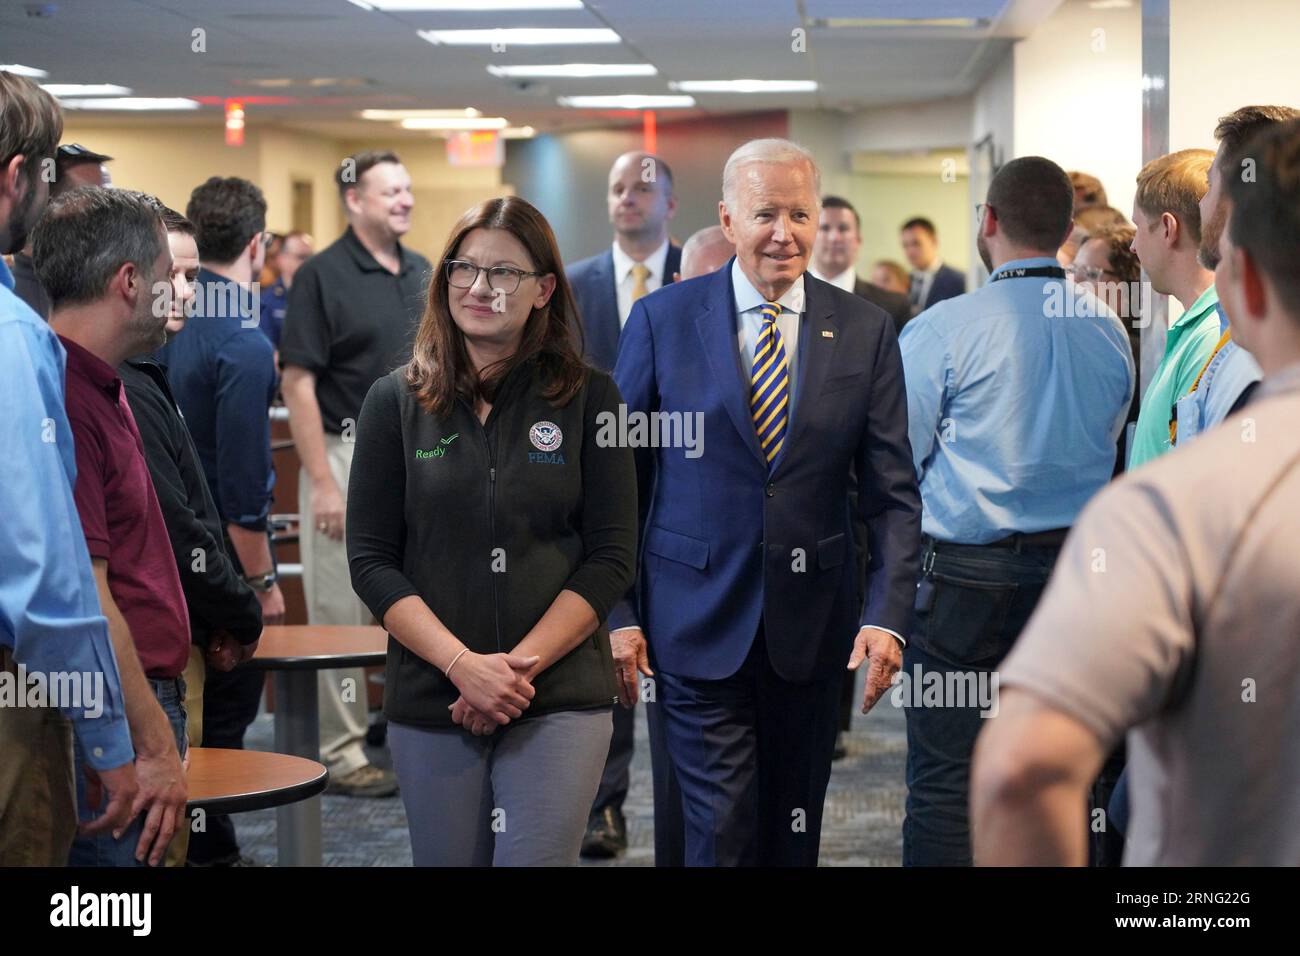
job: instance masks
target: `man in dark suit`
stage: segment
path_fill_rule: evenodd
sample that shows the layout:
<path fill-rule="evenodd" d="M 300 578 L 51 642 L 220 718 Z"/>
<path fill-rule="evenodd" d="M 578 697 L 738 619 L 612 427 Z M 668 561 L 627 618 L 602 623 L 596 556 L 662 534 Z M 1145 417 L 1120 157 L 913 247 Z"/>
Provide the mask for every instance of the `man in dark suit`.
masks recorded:
<path fill-rule="evenodd" d="M 565 268 L 574 295 L 584 335 L 585 359 L 602 370 L 612 370 L 617 356 L 621 331 L 636 300 L 669 283 L 680 269 L 681 248 L 669 240 L 668 225 L 676 210 L 671 169 L 661 158 L 640 151 L 619 155 L 610 170 L 607 195 L 609 217 L 615 232 L 611 248 Z M 629 770 L 633 754 L 634 710 L 621 706 L 614 710 L 614 730 L 602 780 L 592 807 L 581 851 L 585 858 L 606 858 L 618 856 L 627 846 L 626 826 L 622 810 L 630 782 Z"/>
<path fill-rule="evenodd" d="M 566 267 L 566 273 L 575 297 L 584 332 L 585 356 L 590 363 L 608 372 L 613 366 L 618 352 L 619 336 L 636 299 L 671 282 L 674 274 L 680 271 L 681 248 L 670 241 L 668 224 L 677 209 L 671 170 L 661 158 L 640 151 L 619 155 L 610 170 L 607 197 L 609 217 L 614 229 L 614 241 L 609 249 Z"/>
<path fill-rule="evenodd" d="M 860 216 L 849 201 L 840 197 L 828 195 L 823 197 L 818 231 L 809 272 L 817 278 L 857 295 L 878 306 L 888 313 L 894 321 L 896 333 L 901 333 L 903 327 L 912 316 L 911 307 L 908 297 L 869 282 L 857 275 L 855 263 L 861 245 Z"/>
<path fill-rule="evenodd" d="M 890 687 L 911 613 L 919 560 L 920 504 L 908 438 L 902 365 L 892 321 L 880 308 L 805 274 L 818 225 L 819 172 L 810 153 L 786 139 L 749 142 L 733 152 L 724 169 L 720 222 L 738 254 L 718 272 L 668 286 L 633 306 L 614 373 L 628 409 L 628 440 L 636 447 L 643 544 L 637 584 L 608 620 L 620 647 L 635 646 L 642 671 L 651 675 L 684 810 L 688 865 L 815 865 L 844 671 L 867 663 L 866 710 Z M 857 468 L 860 512 L 869 529 L 871 570 L 867 601 L 859 615 L 848 496 L 850 469 Z M 644 441 L 646 424 L 657 436 Z"/>
<path fill-rule="evenodd" d="M 923 217 L 914 217 L 903 224 L 900 235 L 902 248 L 913 270 L 909 295 L 914 316 L 938 302 L 964 294 L 966 290 L 966 279 L 963 273 L 942 263 L 939 257 L 937 232 L 932 221 Z"/>

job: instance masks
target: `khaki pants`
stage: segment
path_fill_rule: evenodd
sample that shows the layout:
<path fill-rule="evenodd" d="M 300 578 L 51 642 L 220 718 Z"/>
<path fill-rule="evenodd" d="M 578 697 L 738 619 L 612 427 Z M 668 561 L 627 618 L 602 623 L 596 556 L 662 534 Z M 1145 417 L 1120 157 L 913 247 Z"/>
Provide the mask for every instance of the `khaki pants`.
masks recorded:
<path fill-rule="evenodd" d="M 302 558 L 305 599 L 309 624 L 362 626 L 372 624 L 372 615 L 352 590 L 345 543 L 317 531 L 312 515 L 312 491 L 310 479 L 304 467 L 299 476 L 300 550 Z M 368 697 L 363 668 L 318 671 L 321 759 L 335 780 L 368 764 L 362 745 L 368 725 Z M 346 501 L 354 443 L 342 441 L 341 436 L 325 433 L 327 460 L 333 477 Z"/>
<path fill-rule="evenodd" d="M 203 692 L 206 673 L 205 651 L 191 644 L 187 665 L 182 675 L 186 685 L 185 709 L 187 718 L 186 735 L 190 748 L 200 747 L 202 743 L 203 715 Z M 166 853 L 164 865 L 168 867 L 184 867 L 189 843 L 191 818 L 187 818 L 183 826 L 179 827 Z"/>
<path fill-rule="evenodd" d="M 0 866 L 66 866 L 76 832 L 77 816 L 72 723 L 55 708 L 0 707 Z M 0 649 L 0 669 L 17 678 L 17 669 L 9 648 Z"/>

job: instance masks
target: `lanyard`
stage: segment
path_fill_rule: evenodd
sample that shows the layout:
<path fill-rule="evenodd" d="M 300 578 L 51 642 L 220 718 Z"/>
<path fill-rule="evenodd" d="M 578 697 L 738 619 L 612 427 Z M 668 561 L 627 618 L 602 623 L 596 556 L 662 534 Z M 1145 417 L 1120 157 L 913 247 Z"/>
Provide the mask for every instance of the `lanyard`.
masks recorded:
<path fill-rule="evenodd" d="M 1188 395 L 1195 393 L 1204 375 L 1222 348 L 1230 341 L 1231 329 L 1227 329 L 1223 334 L 1198 374 L 1193 384 L 1189 390 Z M 1177 416 L 1177 403 L 1176 401 L 1171 412 L 1172 416 L 1169 423 L 1169 428 L 1171 444 L 1176 444 L 1178 427 Z"/>
<path fill-rule="evenodd" d="M 1062 279 L 1066 278 L 1065 270 L 1058 266 L 1041 266 L 1043 267 L 1021 268 L 1010 269 L 996 273 L 988 279 L 990 283 L 1012 278 L 1025 278 L 1038 277 Z"/>

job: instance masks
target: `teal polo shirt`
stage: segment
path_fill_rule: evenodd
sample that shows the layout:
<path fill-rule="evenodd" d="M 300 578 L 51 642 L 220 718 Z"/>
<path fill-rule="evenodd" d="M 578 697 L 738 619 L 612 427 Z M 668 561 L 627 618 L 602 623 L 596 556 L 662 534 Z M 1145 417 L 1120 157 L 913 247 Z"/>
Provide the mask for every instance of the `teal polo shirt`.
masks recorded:
<path fill-rule="evenodd" d="M 1165 353 L 1142 400 L 1128 464 L 1130 470 L 1171 450 L 1169 428 L 1175 402 L 1190 391 L 1201 369 L 1209 359 L 1220 336 L 1217 306 L 1219 301 L 1215 286 L 1211 284 L 1168 330 L 1165 342 Z"/>

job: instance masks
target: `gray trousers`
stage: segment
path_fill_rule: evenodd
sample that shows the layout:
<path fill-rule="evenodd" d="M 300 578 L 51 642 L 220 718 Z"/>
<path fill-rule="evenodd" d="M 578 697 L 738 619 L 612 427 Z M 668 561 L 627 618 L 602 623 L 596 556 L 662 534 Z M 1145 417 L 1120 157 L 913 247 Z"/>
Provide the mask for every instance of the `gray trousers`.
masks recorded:
<path fill-rule="evenodd" d="M 557 712 L 513 723 L 485 737 L 476 737 L 459 728 L 429 730 L 390 722 L 388 737 L 410 831 L 415 866 L 570 866 L 577 862 L 590 806 L 600 780 L 612 732 L 612 713 L 606 708 Z"/>

